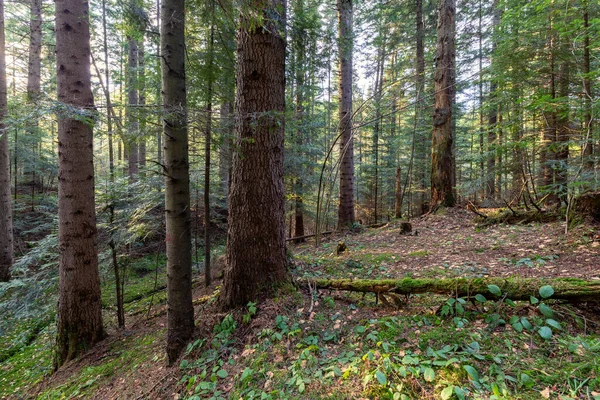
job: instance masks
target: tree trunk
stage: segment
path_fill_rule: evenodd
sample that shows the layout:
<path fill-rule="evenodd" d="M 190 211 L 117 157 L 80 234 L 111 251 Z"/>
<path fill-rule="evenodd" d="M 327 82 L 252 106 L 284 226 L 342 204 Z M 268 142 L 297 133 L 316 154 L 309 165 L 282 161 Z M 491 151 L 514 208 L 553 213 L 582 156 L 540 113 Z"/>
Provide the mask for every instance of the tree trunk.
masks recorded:
<path fill-rule="evenodd" d="M 30 39 L 29 50 L 28 69 L 27 92 L 27 97 L 29 102 L 34 102 L 39 98 L 41 90 L 41 59 L 42 37 L 42 0 L 31 0 L 30 5 Z"/>
<path fill-rule="evenodd" d="M 138 88 L 138 43 L 133 37 L 128 37 L 128 57 L 127 80 L 128 104 L 126 109 L 127 115 L 127 124 L 128 130 L 127 134 L 126 147 L 128 163 L 128 174 L 130 183 L 136 181 L 139 170 L 139 152 L 138 145 L 139 123 L 137 112 L 137 107 L 139 103 Z"/>
<path fill-rule="evenodd" d="M 402 218 L 402 202 L 401 171 L 401 167 L 397 167 L 396 171 L 395 186 L 395 218 Z"/>
<path fill-rule="evenodd" d="M 417 97 L 415 105 L 415 116 L 416 128 L 421 129 L 425 126 L 423 107 L 425 95 L 425 67 L 424 44 L 424 36 L 423 9 L 422 0 L 416 0 L 416 53 L 415 78 L 416 82 L 415 87 Z M 427 162 L 427 136 L 420 130 L 421 134 L 417 135 L 418 140 L 415 144 L 416 156 L 417 162 L 415 168 L 415 172 L 419 193 L 417 197 L 416 212 L 420 215 L 426 202 Z"/>
<path fill-rule="evenodd" d="M 589 21 L 589 6 L 587 0 L 583 3 L 585 8 L 583 17 L 584 21 L 584 45 L 583 68 L 584 77 L 583 80 L 583 92 L 585 104 L 584 129 L 583 155 L 586 169 L 591 172 L 594 167 L 594 162 L 591 157 L 594 152 L 593 120 L 592 115 L 592 81 L 590 75 L 590 44 Z"/>
<path fill-rule="evenodd" d="M 95 118 L 94 102 L 91 89 L 89 13 L 88 3 L 75 0 L 56 0 L 55 18 L 56 22 L 56 53 L 58 101 L 70 108 L 59 113 L 58 145 L 59 179 L 59 270 L 57 342 L 56 365 L 60 366 L 90 348 L 104 337 L 102 323 L 101 302 L 96 239 L 97 235 L 94 190 L 93 143 L 93 122 Z"/>
<path fill-rule="evenodd" d="M 5 121 L 7 114 L 7 86 L 5 52 L 5 30 L 4 7 L 4 0 L 0 0 L 0 133 L 0 172 L 0 282 L 4 282 L 10 280 L 13 260 L 13 232 L 10 175 L 10 166 L 8 142 L 8 138 Z"/>
<path fill-rule="evenodd" d="M 138 173 L 139 171 L 142 175 L 146 166 L 146 112 L 145 108 L 146 102 L 145 54 L 144 40 L 142 35 L 142 39 L 139 41 L 138 50 L 138 71 L 137 75 L 138 81 L 138 103 L 140 107 L 140 110 L 137 114 L 139 122 L 139 133 L 137 138 L 138 148 Z"/>
<path fill-rule="evenodd" d="M 559 200 L 567 201 L 568 168 L 569 148 L 569 98 L 569 65 L 567 59 L 561 63 L 559 68 L 558 85 L 559 90 L 558 95 L 560 99 L 560 109 L 557 115 L 557 135 L 556 139 L 557 145 L 556 158 L 557 162 L 556 171 L 556 181 Z"/>
<path fill-rule="evenodd" d="M 272 294 L 277 285 L 288 280 L 285 251 L 285 206 L 283 176 L 283 151 L 285 100 L 285 40 L 283 36 L 285 20 L 285 2 L 281 0 L 248 0 L 243 2 L 238 37 L 236 112 L 236 147 L 238 151 L 234 152 L 229 204 L 229 222 L 224 279 L 221 302 L 223 309 L 229 309 L 245 305 L 250 301 L 255 301 L 259 296 Z M 253 9 L 254 17 L 249 17 L 248 9 Z"/>
<path fill-rule="evenodd" d="M 488 117 L 487 146 L 487 172 L 486 197 L 493 200 L 496 195 L 496 146 L 496 141 L 498 117 L 498 105 L 496 104 L 497 94 L 497 83 L 493 76 L 490 83 L 489 96 L 489 101 L 490 105 Z M 493 7 L 492 32 L 495 33 L 500 23 L 501 11 L 498 7 L 498 0 L 494 0 Z M 491 66 L 493 69 L 497 45 L 495 35 L 492 38 L 492 51 Z"/>
<path fill-rule="evenodd" d="M 304 12 L 304 4 L 303 0 L 296 0 L 294 13 L 296 17 L 297 29 L 293 29 L 294 35 L 294 50 L 296 57 L 295 73 L 296 85 L 296 102 L 295 117 L 297 126 L 296 133 L 296 144 L 297 152 L 301 155 L 302 151 L 304 131 L 304 109 L 305 75 L 305 56 L 306 48 L 305 44 L 306 36 L 306 31 L 303 26 L 304 22 L 302 20 Z M 295 220 L 294 227 L 294 237 L 303 237 L 305 234 L 304 230 L 303 199 L 304 178 L 305 170 L 301 161 L 295 178 L 294 193 L 294 216 Z M 300 238 L 299 241 L 304 241 Z"/>
<path fill-rule="evenodd" d="M 222 138 L 222 143 L 219 149 L 219 176 L 221 196 L 227 205 L 230 182 L 231 168 L 233 152 L 233 110 L 233 103 L 229 100 L 222 102 L 220 109 L 220 126 Z"/>
<path fill-rule="evenodd" d="M 185 13 L 183 0 L 163 0 L 161 7 L 161 53 L 162 87 L 164 111 L 165 173 L 165 205 L 166 227 L 167 277 L 168 296 L 167 347 L 168 363 L 173 364 L 181 351 L 192 337 L 194 328 L 194 311 L 192 301 L 192 276 L 191 231 L 189 174 L 187 114 L 186 108 L 187 102 L 185 64 Z"/>
<path fill-rule="evenodd" d="M 555 111 L 553 109 L 544 111 L 545 128 L 543 132 L 543 137 L 542 150 L 540 154 L 540 163 L 542 167 L 541 185 L 546 187 L 548 191 L 554 182 L 554 172 L 552 164 L 555 158 L 553 147 L 556 140 L 557 132 L 556 124 L 557 116 Z M 556 97 L 555 72 L 555 61 L 554 50 L 555 34 L 552 32 L 553 28 L 552 20 L 550 20 L 550 37 L 548 46 L 549 56 L 549 71 L 548 90 L 553 103 Z"/>
<path fill-rule="evenodd" d="M 453 149 L 453 105 L 455 74 L 455 0 L 439 0 L 438 9 L 438 35 L 436 51 L 436 67 L 434 76 L 435 88 L 432 143 L 431 204 L 431 210 L 434 211 L 440 206 L 450 207 L 454 206 L 456 201 L 453 184 L 455 167 Z"/>
<path fill-rule="evenodd" d="M 321 279 L 315 280 L 316 288 L 321 289 L 361 292 L 401 294 L 406 295 L 424 293 L 433 293 L 455 297 L 471 297 L 480 294 L 489 299 L 507 298 L 516 301 L 530 301 L 530 296 L 539 297 L 539 289 L 543 286 L 548 285 L 552 286 L 554 293 L 550 299 L 566 300 L 573 302 L 600 302 L 600 281 L 589 281 L 572 278 L 556 278 L 552 279 L 540 278 L 524 278 L 520 277 L 504 278 L 488 278 L 448 278 L 436 279 L 430 278 L 414 279 L 410 278 L 377 280 Z M 493 295 L 487 285 L 497 285 L 501 291 L 501 297 Z"/>
<path fill-rule="evenodd" d="M 210 0 L 211 17 L 210 34 L 207 52 L 207 65 L 208 77 L 206 99 L 206 115 L 205 138 L 205 155 L 204 178 L 204 254 L 205 284 L 207 288 L 211 285 L 211 252 L 210 229 L 210 172 L 212 135 L 212 113 L 213 85 L 214 37 L 215 26 L 214 9 L 214 1 Z"/>
<path fill-rule="evenodd" d="M 353 53 L 353 9 L 352 0 L 337 0 L 338 18 L 338 41 L 340 64 L 339 112 L 340 152 L 341 161 L 340 166 L 339 204 L 338 213 L 338 229 L 347 228 L 355 222 L 354 198 L 354 153 L 353 148 L 354 144 L 352 131 L 353 127 L 352 93 Z"/>

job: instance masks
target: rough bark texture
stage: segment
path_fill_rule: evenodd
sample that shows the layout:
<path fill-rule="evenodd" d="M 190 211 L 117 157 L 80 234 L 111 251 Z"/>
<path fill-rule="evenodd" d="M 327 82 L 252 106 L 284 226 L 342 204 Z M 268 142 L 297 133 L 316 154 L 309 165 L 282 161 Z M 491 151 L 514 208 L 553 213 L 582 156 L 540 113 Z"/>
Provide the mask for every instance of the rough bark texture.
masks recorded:
<path fill-rule="evenodd" d="M 438 4 L 438 25 L 437 29 L 438 35 L 435 60 L 436 64 L 434 76 L 435 88 L 432 143 L 431 202 L 432 211 L 436 209 L 441 205 L 448 207 L 453 207 L 456 201 L 453 185 L 454 170 L 455 166 L 453 152 L 453 105 L 455 74 L 455 0 L 440 0 Z"/>
<path fill-rule="evenodd" d="M 498 120 L 498 106 L 495 104 L 497 95 L 497 84 L 495 80 L 490 81 L 490 107 L 488 117 L 487 146 L 488 155 L 487 158 L 487 172 L 486 197 L 490 199 L 494 199 L 496 194 L 496 182 L 495 178 L 496 174 L 496 132 Z M 499 25 L 501 16 L 501 11 L 498 7 L 498 0 L 494 0 L 493 7 L 492 29 L 494 33 Z M 492 37 L 492 57 L 495 55 L 497 45 L 495 37 Z M 491 62 L 493 66 L 494 58 L 492 58 Z"/>
<path fill-rule="evenodd" d="M 98 272 L 94 186 L 93 145 L 93 132 L 94 106 L 91 88 L 90 63 L 90 41 L 88 3 L 75 0 L 56 0 L 56 53 L 58 100 L 65 108 L 59 113 L 58 128 L 59 198 L 59 279 L 57 345 L 57 367 L 88 349 L 104 337 L 102 322 L 100 288 Z M 82 120 L 81 115 L 87 115 L 86 120 Z"/>
<path fill-rule="evenodd" d="M 13 261 L 13 232 L 10 175 L 10 166 L 8 142 L 8 137 L 6 133 L 6 126 L 4 121 L 7 114 L 7 83 L 6 74 L 5 51 L 4 7 L 4 0 L 0 0 L 0 282 L 7 281 L 10 279 L 10 271 Z"/>
<path fill-rule="evenodd" d="M 340 145 L 340 154 L 341 160 L 339 173 L 340 177 L 338 217 L 338 228 L 345 228 L 355 223 L 354 196 L 354 143 L 352 135 L 352 107 L 353 35 L 353 9 L 352 0 L 337 0 L 338 18 L 338 42 L 340 63 L 339 70 L 340 75 L 339 102 L 339 131 L 341 136 Z"/>
<path fill-rule="evenodd" d="M 145 67 L 145 52 L 144 41 L 143 36 L 138 45 L 138 103 L 140 107 L 140 112 L 138 112 L 139 124 L 139 133 L 137 139 L 138 159 L 138 172 L 143 175 L 146 164 L 147 153 L 146 146 L 146 114 L 145 110 L 146 100 L 146 90 Z"/>
<path fill-rule="evenodd" d="M 243 2 L 242 8 L 251 8 L 259 17 L 249 21 L 248 15 L 242 11 L 238 36 L 238 51 L 236 110 L 236 151 L 233 158 L 233 167 L 229 201 L 229 224 L 222 301 L 223 308 L 228 309 L 244 305 L 262 295 L 271 293 L 277 285 L 287 280 L 285 248 L 285 208 L 283 178 L 283 156 L 285 93 L 285 41 L 283 37 L 285 18 L 285 2 L 281 0 L 253 0 Z"/>
<path fill-rule="evenodd" d="M 163 102 L 165 109 L 163 128 L 165 148 L 164 159 L 166 176 L 165 181 L 166 245 L 167 259 L 168 315 L 167 352 L 169 365 L 174 362 L 183 348 L 192 336 L 194 328 L 194 311 L 192 301 L 192 280 L 191 227 L 187 122 L 186 103 L 187 99 L 185 75 L 184 0 L 163 0 L 161 7 L 161 35 L 162 85 Z"/>
<path fill-rule="evenodd" d="M 557 278 L 553 279 L 539 278 L 524 278 L 520 277 L 506 278 L 491 278 L 451 278 L 435 279 L 431 278 L 414 279 L 410 278 L 378 280 L 320 279 L 313 282 L 318 289 L 331 289 L 344 291 L 367 292 L 381 294 L 389 293 L 406 295 L 424 293 L 433 293 L 459 297 L 474 296 L 480 293 L 488 299 L 507 298 L 516 301 L 529 301 L 531 296 L 540 297 L 539 290 L 542 286 L 549 285 L 553 288 L 554 294 L 550 298 L 575 302 L 600 302 L 600 281 L 589 281 L 573 278 Z M 493 295 L 489 289 L 488 285 L 497 285 L 502 292 L 500 297 Z"/>

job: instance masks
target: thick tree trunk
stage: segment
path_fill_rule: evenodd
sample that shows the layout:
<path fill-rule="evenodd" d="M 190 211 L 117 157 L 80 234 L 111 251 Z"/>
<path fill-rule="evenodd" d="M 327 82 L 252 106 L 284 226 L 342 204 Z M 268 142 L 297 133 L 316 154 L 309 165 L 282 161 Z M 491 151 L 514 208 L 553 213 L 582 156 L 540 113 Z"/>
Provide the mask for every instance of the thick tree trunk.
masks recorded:
<path fill-rule="evenodd" d="M 440 205 L 448 207 L 454 206 L 456 202 L 454 191 L 455 167 L 453 149 L 453 106 L 455 74 L 455 0 L 439 0 L 438 9 L 438 35 L 436 51 L 436 67 L 434 76 L 435 88 L 432 143 L 431 204 L 431 209 L 435 211 Z"/>
<path fill-rule="evenodd" d="M 539 290 L 542 286 L 549 285 L 553 288 L 554 292 L 551 299 L 565 300 L 573 302 L 600 302 L 600 281 L 589 281 L 572 278 L 524 278 L 520 277 L 502 278 L 450 278 L 436 279 L 430 278 L 414 279 L 410 278 L 377 280 L 323 279 L 313 281 L 317 289 L 324 289 L 385 294 L 400 294 L 407 295 L 412 294 L 433 293 L 458 297 L 471 297 L 480 294 L 489 299 L 499 299 L 489 291 L 488 285 L 497 285 L 501 291 L 501 298 L 507 298 L 516 301 L 529 301 L 531 296 L 540 297 Z"/>
<path fill-rule="evenodd" d="M 139 123 L 137 112 L 137 107 L 139 103 L 138 88 L 138 42 L 129 36 L 127 45 L 128 49 L 127 87 L 128 97 L 128 105 L 126 109 L 127 117 L 127 124 L 128 130 L 127 134 L 126 147 L 128 163 L 128 170 L 129 182 L 136 181 L 139 170 L 139 150 L 138 145 Z"/>
<path fill-rule="evenodd" d="M 56 52 L 58 101 L 70 108 L 60 113 L 58 125 L 59 197 L 59 280 L 56 366 L 60 366 L 88 349 L 104 337 L 102 323 L 101 302 L 96 239 L 97 235 L 94 190 L 93 144 L 93 122 L 95 115 L 93 96 L 91 91 L 89 14 L 88 3 L 75 0 L 56 0 Z M 84 121 L 81 115 L 88 115 Z"/>
<path fill-rule="evenodd" d="M 352 102 L 353 44 L 353 9 L 352 0 L 337 0 L 338 18 L 338 41 L 340 64 L 339 69 L 340 73 L 339 104 L 339 131 L 341 136 L 340 145 L 340 155 L 341 159 L 340 168 L 339 202 L 338 215 L 338 229 L 347 228 L 355 222 L 354 198 L 354 154 Z"/>
<path fill-rule="evenodd" d="M 7 87 L 5 53 L 5 39 L 4 0 L 0 0 L 0 133 L 0 242 L 0 282 L 8 281 L 11 276 L 10 272 L 13 261 L 13 232 L 10 175 L 10 166 L 8 142 L 8 137 L 6 133 L 6 128 L 5 119 L 7 115 Z"/>
<path fill-rule="evenodd" d="M 278 284 L 287 281 L 285 246 L 285 207 L 283 177 L 283 154 L 285 95 L 285 41 L 283 37 L 285 18 L 285 2 L 281 0 L 248 0 L 243 2 L 238 35 L 238 52 L 236 110 L 236 151 L 233 158 L 233 167 L 229 203 L 229 224 L 226 254 L 227 264 L 225 269 L 221 303 L 224 310 L 242 306 L 262 295 L 272 293 Z M 252 9 L 257 17 L 249 17 L 248 9 Z"/>
<path fill-rule="evenodd" d="M 163 0 L 161 7 L 161 28 L 162 88 L 164 109 L 165 175 L 166 252 L 167 257 L 168 317 L 167 352 L 169 365 L 175 362 L 180 352 L 193 335 L 194 325 L 194 311 L 192 301 L 192 276 L 191 230 L 188 141 L 186 102 L 187 98 L 185 76 L 185 13 L 183 0 Z"/>

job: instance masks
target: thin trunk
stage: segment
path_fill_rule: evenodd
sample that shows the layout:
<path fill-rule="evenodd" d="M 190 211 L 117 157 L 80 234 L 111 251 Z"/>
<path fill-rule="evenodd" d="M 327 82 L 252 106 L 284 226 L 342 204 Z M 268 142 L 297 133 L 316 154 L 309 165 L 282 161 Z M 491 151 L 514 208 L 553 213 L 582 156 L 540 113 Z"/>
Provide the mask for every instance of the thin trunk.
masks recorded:
<path fill-rule="evenodd" d="M 185 65 L 185 13 L 183 0 L 163 0 L 161 7 L 161 53 L 162 89 L 164 110 L 165 160 L 165 205 L 166 227 L 167 277 L 168 312 L 167 331 L 167 347 L 168 363 L 173 365 L 181 351 L 192 337 L 194 329 L 194 311 L 192 301 L 192 261 L 188 140 L 187 117 L 187 99 Z"/>
<path fill-rule="evenodd" d="M 487 172 L 486 197 L 490 199 L 494 199 L 496 194 L 496 184 L 495 180 L 496 172 L 496 142 L 498 115 L 498 105 L 496 104 L 497 92 L 497 83 L 493 76 L 490 83 L 489 102 L 489 106 L 487 140 Z M 494 0 L 493 5 L 493 13 L 492 28 L 494 36 L 492 38 L 492 57 L 491 62 L 493 67 L 495 59 L 497 45 L 496 30 L 500 23 L 501 11 L 498 7 L 498 0 Z"/>
<path fill-rule="evenodd" d="M 229 204 L 229 222 L 225 272 L 221 298 L 222 308 L 229 309 L 245 305 L 250 301 L 256 301 L 263 295 L 271 295 L 280 284 L 288 280 L 285 250 L 285 205 L 283 175 L 283 156 L 285 97 L 285 56 L 286 44 L 283 35 L 285 23 L 285 2 L 281 0 L 246 0 L 242 4 L 238 34 L 236 112 L 236 150 L 234 154 Z M 258 18 L 249 17 L 249 8 Z"/>
<path fill-rule="evenodd" d="M 138 86 L 139 94 L 138 103 L 140 107 L 140 112 L 137 113 L 139 121 L 138 148 L 138 161 L 139 169 L 141 169 L 140 173 L 143 174 L 146 166 L 146 113 L 145 109 L 146 101 L 145 55 L 145 50 L 143 37 L 139 42 L 138 49 Z"/>
<path fill-rule="evenodd" d="M 415 109 L 417 126 L 420 130 L 425 125 L 423 109 L 423 99 L 425 95 L 425 68 L 424 45 L 424 28 L 423 17 L 422 0 L 416 0 L 416 85 L 415 85 L 417 100 L 415 103 Z M 417 135 L 418 139 L 416 146 L 418 164 L 419 168 L 416 172 L 416 176 L 418 180 L 418 186 L 419 194 L 417 198 L 417 213 L 422 214 L 426 201 L 427 161 L 426 163 L 427 156 L 426 135 L 421 130 L 421 134 Z"/>
<path fill-rule="evenodd" d="M 229 100 L 222 102 L 220 109 L 220 126 L 222 139 L 222 143 L 219 149 L 219 176 L 221 197 L 227 202 L 229 190 L 231 165 L 233 152 L 233 103 Z"/>
<path fill-rule="evenodd" d="M 208 52 L 207 69 L 209 72 L 207 86 L 206 121 L 205 134 L 205 157 L 204 180 L 204 254 L 205 282 L 206 287 L 211 286 L 211 253 L 210 230 L 210 171 L 212 132 L 212 108 L 213 86 L 213 78 L 214 40 L 215 23 L 214 14 L 214 0 L 210 0 L 210 4 L 212 15 L 210 30 L 210 36 L 208 46 Z"/>
<path fill-rule="evenodd" d="M 552 163 L 555 161 L 555 155 L 552 149 L 556 140 L 557 132 L 556 126 L 557 120 L 557 116 L 554 110 L 544 111 L 545 127 L 543 137 L 543 145 L 540 162 L 542 166 L 542 178 L 541 183 L 548 190 L 554 181 L 554 172 Z M 556 98 L 555 67 L 554 43 L 555 39 L 554 33 L 551 32 L 549 42 L 549 86 L 548 90 L 553 103 Z M 550 32 L 553 29 L 552 22 L 550 22 Z"/>
<path fill-rule="evenodd" d="M 455 167 L 453 149 L 453 107 L 455 72 L 455 0 L 439 0 L 438 9 L 438 35 L 435 60 L 436 66 L 434 77 L 435 85 L 432 144 L 431 205 L 431 210 L 435 211 L 439 206 L 451 207 L 455 205 L 456 199 L 454 192 L 455 174 Z"/>
<path fill-rule="evenodd" d="M 5 121 L 7 114 L 7 92 L 5 37 L 4 0 L 0 0 L 0 133 L 0 238 L 0 282 L 4 282 L 10 280 L 13 261 L 13 231 L 10 176 L 10 164 L 8 142 L 7 127 Z"/>
<path fill-rule="evenodd" d="M 138 43 L 134 38 L 128 37 L 128 57 L 127 80 L 128 103 L 126 108 L 128 132 L 127 133 L 126 148 L 128 163 L 128 174 L 130 182 L 134 182 L 137 178 L 139 170 L 139 151 L 138 146 L 139 122 L 137 112 L 137 107 L 139 103 L 138 88 Z"/>
<path fill-rule="evenodd" d="M 302 152 L 304 133 L 304 111 L 305 74 L 306 30 L 302 27 L 303 22 L 298 22 L 298 29 L 294 30 L 294 49 L 296 57 L 295 75 L 296 83 L 296 102 L 295 117 L 297 126 L 295 139 L 298 152 Z M 305 235 L 304 227 L 303 202 L 303 184 L 305 171 L 301 163 L 295 179 L 294 196 L 294 212 L 295 224 L 294 237 L 301 237 Z M 294 13 L 299 21 L 302 17 L 304 12 L 304 7 L 303 0 L 296 0 Z M 302 238 L 297 242 L 303 242 Z"/>
<path fill-rule="evenodd" d="M 590 67 L 590 50 L 589 15 L 588 4 L 587 0 L 584 3 L 585 10 L 583 15 L 584 23 L 584 44 L 583 67 L 583 71 L 584 75 L 583 80 L 583 86 L 585 107 L 584 126 L 583 137 L 584 135 L 583 153 L 585 166 L 587 170 L 592 171 L 594 167 L 594 163 L 591 156 L 595 152 L 594 145 L 592 109 L 592 81 L 590 75 L 591 70 Z"/>
<path fill-rule="evenodd" d="M 104 53 L 105 75 L 105 94 L 107 109 L 108 144 L 109 152 L 109 169 L 110 191 L 109 216 L 109 225 L 111 232 L 109 247 L 111 251 L 111 257 L 115 281 L 115 290 L 117 306 L 117 317 L 118 327 L 122 329 L 125 328 L 125 316 L 123 300 L 123 294 L 121 290 L 121 277 L 118 260 L 117 247 L 112 233 L 114 226 L 114 214 L 115 209 L 114 202 L 114 186 L 115 182 L 114 169 L 113 134 L 113 109 L 110 94 L 110 74 L 108 48 L 106 5 L 106 0 L 102 0 L 102 7 L 103 41 Z"/>
<path fill-rule="evenodd" d="M 479 94 L 479 159 L 480 157 L 479 163 L 480 175 L 481 177 L 485 176 L 484 159 L 484 115 L 483 76 L 483 40 L 482 21 L 483 17 L 482 0 L 479 0 L 478 5 L 478 40 L 479 76 L 478 88 Z"/>
<path fill-rule="evenodd" d="M 341 159 L 340 166 L 339 203 L 338 214 L 338 229 L 344 229 L 355 223 L 354 196 L 354 154 L 352 102 L 353 44 L 353 9 L 352 0 L 337 0 L 338 18 L 338 40 L 340 64 L 339 69 L 340 73 L 339 104 L 339 131 L 341 136 L 340 145 L 340 155 Z"/>
<path fill-rule="evenodd" d="M 60 366 L 90 348 L 105 336 L 103 328 L 96 238 L 97 238 L 94 190 L 93 141 L 93 117 L 94 103 L 91 89 L 89 13 L 88 3 L 75 0 L 56 0 L 56 53 L 58 101 L 77 111 L 75 116 L 68 111 L 59 114 L 58 144 L 59 178 L 59 273 L 56 366 Z M 82 114 L 90 116 L 84 120 Z"/>
<path fill-rule="evenodd" d="M 569 143 L 569 98 L 569 65 L 567 60 L 561 62 L 559 69 L 558 82 L 558 96 L 560 100 L 560 108 L 557 114 L 557 135 L 556 140 L 557 144 L 556 159 L 557 163 L 556 170 L 556 179 L 558 195 L 560 199 L 566 201 L 567 195 L 568 173 Z"/>
<path fill-rule="evenodd" d="M 397 167 L 396 171 L 395 186 L 395 218 L 402 218 L 402 192 L 401 177 L 402 179 L 401 172 L 401 167 Z"/>

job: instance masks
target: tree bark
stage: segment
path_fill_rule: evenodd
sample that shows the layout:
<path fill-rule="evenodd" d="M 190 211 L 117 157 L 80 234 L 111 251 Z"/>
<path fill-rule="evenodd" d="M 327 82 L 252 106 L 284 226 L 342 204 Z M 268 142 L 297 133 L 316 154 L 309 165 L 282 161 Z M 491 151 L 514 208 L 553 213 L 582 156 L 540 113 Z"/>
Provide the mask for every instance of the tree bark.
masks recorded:
<path fill-rule="evenodd" d="M 167 353 L 169 365 L 174 363 L 181 351 L 193 335 L 194 325 L 194 311 L 192 301 L 192 275 L 191 230 L 187 114 L 186 110 L 187 102 L 185 63 L 185 13 L 183 0 L 163 0 L 161 7 L 161 59 L 163 104 L 165 109 L 163 122 L 165 150 L 165 199 L 166 233 L 168 304 L 167 339 Z"/>
<path fill-rule="evenodd" d="M 230 182 L 231 168 L 233 152 L 233 126 L 233 102 L 229 100 L 222 102 L 220 109 L 220 126 L 222 138 L 222 143 L 219 149 L 219 176 L 221 197 L 224 199 L 226 204 L 228 203 L 228 197 Z"/>
<path fill-rule="evenodd" d="M 42 0 L 30 0 L 30 42 L 29 47 L 28 70 L 27 93 L 28 102 L 34 102 L 39 98 L 41 90 L 41 59 L 42 37 Z"/>
<path fill-rule="evenodd" d="M 207 55 L 208 77 L 206 99 L 206 115 L 205 138 L 205 156 L 204 179 L 204 254 L 205 284 L 207 288 L 211 285 L 211 252 L 210 229 L 210 172 L 212 136 L 212 111 L 213 89 L 214 38 L 215 27 L 214 8 L 214 1 L 210 0 L 211 20 L 210 31 Z"/>
<path fill-rule="evenodd" d="M 10 280 L 13 261 L 13 231 L 10 174 L 10 167 L 7 127 L 5 121 L 7 114 L 7 85 L 5 53 L 5 30 L 4 7 L 4 0 L 0 0 L 0 282 L 4 282 Z"/>
<path fill-rule="evenodd" d="M 506 278 L 491 278 L 452 278 L 434 279 L 430 278 L 416 279 L 409 278 L 397 279 L 374 280 L 318 279 L 313 282 L 317 289 L 323 289 L 374 293 L 383 294 L 387 293 L 407 295 L 411 294 L 430 293 L 460 297 L 473 296 L 480 294 L 489 299 L 507 298 L 516 301 L 530 301 L 530 296 L 539 297 L 539 288 L 548 284 L 555 290 L 550 299 L 566 300 L 573 302 L 600 302 L 600 282 L 571 278 L 556 278 L 552 279 L 540 278 L 524 278 L 520 277 Z M 489 290 L 488 285 L 497 285 L 501 291 L 501 297 L 493 295 Z"/>
<path fill-rule="evenodd" d="M 496 104 L 497 94 L 497 82 L 493 76 L 490 83 L 489 96 L 489 101 L 490 105 L 488 117 L 487 146 L 488 155 L 487 158 L 487 172 L 486 197 L 493 200 L 496 195 L 496 155 L 497 151 L 496 141 L 498 117 L 498 105 Z M 496 30 L 500 23 L 501 11 L 498 6 L 498 0 L 494 0 L 493 5 L 493 10 L 492 29 L 493 33 L 492 42 L 492 51 L 491 66 L 493 69 L 497 44 L 497 40 L 495 36 Z"/>
<path fill-rule="evenodd" d="M 242 4 L 238 37 L 238 51 L 236 107 L 236 147 L 238 151 L 234 152 L 229 204 L 229 223 L 226 253 L 226 266 L 221 300 L 222 308 L 227 309 L 243 306 L 263 295 L 271 295 L 278 285 L 288 280 L 285 251 L 285 207 L 283 177 L 283 151 L 285 100 L 285 40 L 283 36 L 285 21 L 285 2 L 281 0 L 246 0 Z"/>
<path fill-rule="evenodd" d="M 143 35 L 138 44 L 138 71 L 137 75 L 138 81 L 138 103 L 140 107 L 140 110 L 137 114 L 139 122 L 139 133 L 137 138 L 138 158 L 138 173 L 143 174 L 146 166 L 146 116 L 147 116 L 145 108 L 146 100 L 145 53 L 144 40 Z"/>
<path fill-rule="evenodd" d="M 88 3 L 75 0 L 56 0 L 55 18 L 56 22 L 56 54 L 58 101 L 66 107 L 59 114 L 58 133 L 59 189 L 59 270 L 57 342 L 56 365 L 60 366 L 91 347 L 105 336 L 102 325 L 101 302 L 96 240 L 97 236 L 94 190 L 93 141 L 93 125 L 95 117 L 94 103 L 91 89 L 89 16 Z"/>
<path fill-rule="evenodd" d="M 355 222 L 354 198 L 354 145 L 352 129 L 353 121 L 352 109 L 353 93 L 352 87 L 353 59 L 353 9 L 352 0 L 337 0 L 338 18 L 338 43 L 340 63 L 339 69 L 340 73 L 339 104 L 339 131 L 341 136 L 340 145 L 340 155 L 341 159 L 340 168 L 339 202 L 338 215 L 338 229 L 347 228 Z"/>
<path fill-rule="evenodd" d="M 560 110 L 557 114 L 557 134 L 556 139 L 557 145 L 556 158 L 557 162 L 556 171 L 556 182 L 559 199 L 566 201 L 567 197 L 569 145 L 570 130 L 569 125 L 569 65 L 567 59 L 561 63 L 559 68 L 558 95 L 560 99 Z"/>
<path fill-rule="evenodd" d="M 432 142 L 431 205 L 431 210 L 435 211 L 439 206 L 451 207 L 455 205 L 456 201 L 453 184 L 455 174 L 454 171 L 455 167 L 453 149 L 453 107 L 455 72 L 455 0 L 439 0 L 438 7 L 438 35 L 435 60 L 436 66 L 434 77 L 435 87 Z"/>

